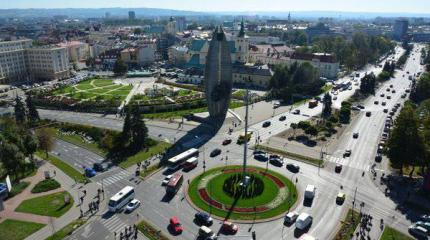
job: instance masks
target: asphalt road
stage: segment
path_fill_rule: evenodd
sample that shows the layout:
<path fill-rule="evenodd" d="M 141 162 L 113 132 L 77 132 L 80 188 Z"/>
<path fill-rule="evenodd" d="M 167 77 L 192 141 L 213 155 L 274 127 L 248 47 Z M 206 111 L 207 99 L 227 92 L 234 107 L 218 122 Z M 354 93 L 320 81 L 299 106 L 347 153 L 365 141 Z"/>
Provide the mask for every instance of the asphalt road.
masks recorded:
<path fill-rule="evenodd" d="M 376 221 L 383 218 L 388 225 L 407 233 L 407 228 L 414 216 L 408 213 L 407 215 L 395 210 L 396 204 L 382 193 L 374 184 L 369 174 L 370 167 L 373 163 L 377 145 L 383 126 L 386 115 L 382 111 L 384 107 L 372 104 L 375 99 L 381 100 L 379 96 L 380 91 L 385 91 L 386 85 L 393 84 L 396 91 L 391 100 L 386 100 L 388 109 L 396 103 L 404 101 L 399 97 L 408 86 L 410 82 L 401 70 L 397 72 L 395 78 L 385 83 L 378 94 L 364 102 L 367 111 L 371 111 L 373 115 L 369 118 L 362 113 L 348 128 L 340 139 L 342 143 L 337 151 L 327 157 L 327 161 L 334 163 L 339 160 L 344 166 L 341 174 L 337 174 L 329 167 L 323 169 L 287 159 L 287 162 L 296 162 L 301 168 L 300 172 L 295 175 L 284 168 L 280 168 L 269 165 L 270 169 L 279 172 L 292 179 L 298 179 L 297 187 L 300 194 L 297 206 L 294 210 L 300 212 L 307 212 L 313 216 L 314 221 L 308 233 L 320 239 L 332 239 L 347 209 L 353 207 L 352 202 L 355 196 L 355 208 L 359 209 L 360 204 L 364 203 L 362 211 L 371 213 Z M 199 228 L 193 221 L 193 217 L 196 211 L 188 203 L 184 196 L 184 186 L 170 202 L 164 201 L 165 189 L 160 185 L 164 176 L 162 171 L 153 175 L 142 184 L 134 180 L 132 174 L 119 169 L 114 169 L 93 179 L 105 187 L 105 192 L 107 199 L 126 185 L 136 186 L 136 197 L 144 204 L 134 213 L 139 213 L 139 217 L 149 220 L 159 229 L 168 234 L 167 225 L 171 216 L 177 216 L 184 227 L 184 233 L 173 239 L 195 239 Z M 237 128 L 231 136 L 225 132 L 221 132 L 214 137 L 200 149 L 199 163 L 198 167 L 190 172 L 184 174 L 185 180 L 190 179 L 203 172 L 202 162 L 206 162 L 206 167 L 210 168 L 227 164 L 241 164 L 243 157 L 243 147 L 234 143 L 238 135 L 244 130 Z M 251 224 L 240 224 L 238 233 L 232 239 L 249 239 L 252 231 L 256 231 L 257 239 L 294 239 L 299 237 L 294 234 L 294 225 L 290 227 L 283 226 L 283 219 L 278 219 L 267 223 Z M 271 136 L 286 130 L 291 122 L 297 122 L 318 114 L 321 110 L 321 106 L 310 110 L 305 106 L 299 106 L 303 115 L 295 115 L 286 113 L 289 109 L 281 110 L 271 118 L 272 126 L 264 129 L 261 124 L 267 119 L 253 124 L 251 128 L 263 141 L 267 141 Z M 107 218 L 100 216 L 72 236 L 76 239 L 113 239 L 113 231 L 119 229 L 119 225 L 105 224 Z M 314 184 L 317 188 L 317 194 L 311 206 L 303 206 L 303 192 L 307 184 Z M 408 71 L 412 74 L 421 71 L 418 54 L 415 52 L 415 61 L 409 59 L 404 71 Z M 121 213 L 109 217 L 117 218 L 121 220 L 110 220 L 127 224 L 138 219 L 137 215 L 128 215 Z M 120 128 L 120 123 L 113 123 L 108 120 L 99 120 L 92 123 L 100 126 L 111 127 L 115 129 Z M 346 201 L 341 207 L 335 203 L 336 194 L 341 190 L 347 195 Z M 249 164 L 265 167 L 266 164 L 253 160 L 250 150 L 247 157 Z M 222 154 L 214 158 L 209 157 L 210 152 L 215 148 L 222 148 Z M 344 91 L 338 95 L 339 102 L 347 98 L 353 91 Z M 352 155 L 348 158 L 339 158 L 345 149 L 352 149 Z M 227 146 L 221 146 L 221 142 L 228 137 L 233 138 L 233 143 Z M 257 104 L 251 112 L 251 116 L 260 114 Z M 212 228 L 216 233 L 220 226 L 220 222 L 216 220 Z M 287 121 L 282 123 L 278 121 L 279 116 L 287 114 Z M 360 132 L 359 139 L 352 139 L 352 132 Z M 378 231 L 372 229 L 372 239 L 377 239 Z M 84 121 L 76 115 L 76 120 L 63 119 L 69 121 Z M 158 129 L 154 130 L 149 126 L 150 132 L 157 133 Z M 398 51 L 397 56 L 402 53 Z"/>

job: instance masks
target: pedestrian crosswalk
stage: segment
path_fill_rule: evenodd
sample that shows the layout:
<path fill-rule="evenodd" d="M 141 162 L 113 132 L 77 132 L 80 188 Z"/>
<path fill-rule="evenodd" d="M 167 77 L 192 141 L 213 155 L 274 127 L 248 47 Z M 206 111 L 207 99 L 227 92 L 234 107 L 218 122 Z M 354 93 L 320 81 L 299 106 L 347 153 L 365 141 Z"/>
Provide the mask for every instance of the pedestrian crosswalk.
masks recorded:
<path fill-rule="evenodd" d="M 354 162 L 349 159 L 349 158 L 338 157 L 331 155 L 326 155 L 324 161 L 329 162 L 331 162 L 335 164 L 339 164 L 345 167 L 348 167 L 364 171 L 370 171 L 371 166 L 368 164 L 364 164 L 364 165 L 359 162 Z"/>
<path fill-rule="evenodd" d="M 109 232 L 119 234 L 119 232 L 123 231 L 128 225 L 116 215 L 112 215 L 111 217 L 104 219 L 102 218 L 100 222 Z"/>
<path fill-rule="evenodd" d="M 120 171 L 108 177 L 103 179 L 102 181 L 104 186 L 108 186 L 117 182 L 123 179 L 125 179 L 131 176 L 132 174 L 129 172 L 125 170 L 121 169 Z"/>

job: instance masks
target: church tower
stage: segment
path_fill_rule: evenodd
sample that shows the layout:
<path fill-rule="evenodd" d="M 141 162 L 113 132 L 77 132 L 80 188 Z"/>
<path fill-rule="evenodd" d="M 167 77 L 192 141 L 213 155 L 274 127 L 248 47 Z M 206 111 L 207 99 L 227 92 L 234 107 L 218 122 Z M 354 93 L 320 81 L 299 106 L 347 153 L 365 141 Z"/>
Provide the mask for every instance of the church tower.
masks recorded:
<path fill-rule="evenodd" d="M 241 22 L 241 27 L 239 32 L 237 36 L 236 35 L 235 43 L 236 57 L 235 61 L 241 63 L 245 63 L 248 61 L 249 53 L 249 40 L 246 35 L 245 32 L 245 28 L 243 18 Z"/>

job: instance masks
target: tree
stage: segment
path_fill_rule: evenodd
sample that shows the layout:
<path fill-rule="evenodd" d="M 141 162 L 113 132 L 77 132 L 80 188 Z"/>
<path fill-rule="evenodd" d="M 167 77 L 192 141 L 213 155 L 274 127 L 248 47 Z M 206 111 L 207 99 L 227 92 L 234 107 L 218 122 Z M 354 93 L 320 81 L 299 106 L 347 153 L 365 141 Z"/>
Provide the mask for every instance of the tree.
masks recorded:
<path fill-rule="evenodd" d="M 298 128 L 298 124 L 296 123 L 291 123 L 290 126 L 293 130 L 293 135 L 294 139 L 296 135 L 296 129 Z"/>
<path fill-rule="evenodd" d="M 307 134 L 314 137 L 318 135 L 318 129 L 314 126 L 313 125 L 309 126 L 305 131 L 305 134 Z"/>
<path fill-rule="evenodd" d="M 114 74 L 117 75 L 123 75 L 128 71 L 128 67 L 127 66 L 123 61 L 123 60 L 119 58 L 120 59 L 117 59 L 114 65 L 113 70 Z"/>
<path fill-rule="evenodd" d="M 426 99 L 430 98 L 430 73 L 424 73 L 417 82 L 415 86 L 415 87 L 412 88 L 412 91 L 410 97 L 414 102 L 418 103 Z"/>
<path fill-rule="evenodd" d="M 323 98 L 323 105 L 322 116 L 325 120 L 326 119 L 331 116 L 332 110 L 332 98 L 330 94 L 328 93 L 326 93 Z"/>
<path fill-rule="evenodd" d="M 360 89 L 361 93 L 366 94 L 375 94 L 376 78 L 374 74 L 372 73 L 368 74 L 366 74 L 361 80 Z"/>
<path fill-rule="evenodd" d="M 123 127 L 123 129 L 121 133 L 121 138 L 120 136 L 121 141 L 120 145 L 124 146 L 128 146 L 131 141 L 132 141 L 131 126 L 131 113 L 130 108 L 128 105 L 125 109 L 126 114 L 125 117 Z"/>
<path fill-rule="evenodd" d="M 36 130 L 36 134 L 39 144 L 39 148 L 45 151 L 46 157 L 47 159 L 48 157 L 48 152 L 52 150 L 54 146 L 54 137 L 55 133 L 53 129 L 49 128 L 41 128 Z"/>
<path fill-rule="evenodd" d="M 22 103 L 21 99 L 17 96 L 15 100 L 15 105 L 14 109 L 15 113 L 15 119 L 18 124 L 24 124 L 26 120 L 26 110 L 23 103 Z"/>
<path fill-rule="evenodd" d="M 26 103 L 28 111 L 28 120 L 32 123 L 34 123 L 40 120 L 39 114 L 32 100 L 32 96 L 29 92 L 29 94 L 27 94 Z"/>
<path fill-rule="evenodd" d="M 15 176 L 18 176 L 19 169 L 22 169 L 25 163 L 24 160 L 24 156 L 18 147 L 14 144 L 6 141 L 7 142 L 2 142 L 0 145 L 0 158 L 2 165 L 6 170 L 8 174 Z"/>
<path fill-rule="evenodd" d="M 33 155 L 37 150 L 38 145 L 38 141 L 36 137 L 33 135 L 29 133 L 28 133 L 24 136 L 23 141 L 25 149 L 25 154 L 26 156 L 30 156 L 30 159 L 33 160 Z"/>
<path fill-rule="evenodd" d="M 142 117 L 140 113 L 139 106 L 137 105 L 133 105 L 131 112 L 131 123 L 132 143 L 132 148 L 135 152 L 139 151 L 145 146 L 145 142 L 147 138 L 148 134 L 148 130 Z"/>
<path fill-rule="evenodd" d="M 414 109 L 410 103 L 406 103 L 404 107 L 395 121 L 394 125 L 387 143 L 387 154 L 393 167 L 400 169 L 400 175 L 403 175 L 403 167 L 407 165 L 410 166 L 420 166 L 424 160 L 425 150 L 422 136 L 418 132 L 419 124 Z M 412 175 L 413 169 L 410 174 Z"/>
<path fill-rule="evenodd" d="M 339 114 L 339 119 L 340 123 L 347 124 L 350 122 L 351 108 L 351 103 L 346 101 L 343 101 L 341 104 L 341 108 Z"/>

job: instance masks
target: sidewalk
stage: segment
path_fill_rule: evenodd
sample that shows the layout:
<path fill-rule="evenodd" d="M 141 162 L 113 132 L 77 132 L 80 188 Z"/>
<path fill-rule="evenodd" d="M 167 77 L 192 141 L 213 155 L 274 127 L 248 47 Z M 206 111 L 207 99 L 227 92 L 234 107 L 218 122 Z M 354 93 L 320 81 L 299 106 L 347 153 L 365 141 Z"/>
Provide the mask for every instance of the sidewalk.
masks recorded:
<path fill-rule="evenodd" d="M 52 173 L 55 169 L 57 175 L 54 177 L 61 185 L 64 190 L 70 193 L 74 200 L 74 206 L 66 213 L 62 216 L 58 218 L 54 218 L 48 217 L 48 224 L 43 228 L 26 238 L 28 240 L 32 239 L 36 240 L 45 239 L 50 236 L 54 233 L 67 225 L 73 221 L 79 218 L 80 214 L 80 207 L 82 208 L 83 212 L 88 211 L 88 203 L 92 201 L 92 197 L 97 193 L 98 185 L 94 183 L 90 183 L 85 185 L 78 184 L 71 178 L 64 173 L 53 165 L 48 162 L 44 162 L 44 165 L 39 168 L 43 171 L 48 170 Z M 80 206 L 79 201 L 79 197 L 83 195 L 82 190 L 87 190 L 87 197 L 84 198 L 84 203 Z"/>

